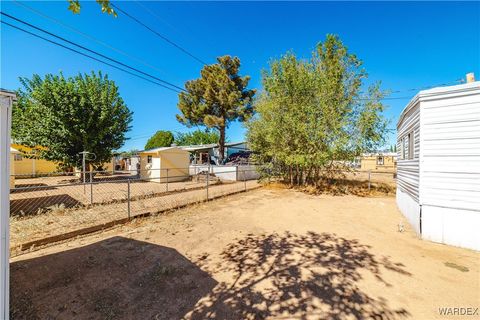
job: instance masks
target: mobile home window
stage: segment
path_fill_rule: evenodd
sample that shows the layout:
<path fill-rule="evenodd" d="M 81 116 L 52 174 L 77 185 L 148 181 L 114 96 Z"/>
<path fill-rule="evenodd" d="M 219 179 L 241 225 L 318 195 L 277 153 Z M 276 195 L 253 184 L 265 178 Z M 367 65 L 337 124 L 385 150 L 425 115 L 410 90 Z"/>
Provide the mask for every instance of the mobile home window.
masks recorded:
<path fill-rule="evenodd" d="M 405 138 L 403 138 L 405 137 L 401 138 L 400 143 L 400 159 L 403 160 L 405 159 Z"/>
<path fill-rule="evenodd" d="M 409 146 L 409 134 L 407 134 L 403 139 L 403 146 L 404 150 L 403 159 L 407 159 L 410 157 L 408 156 L 410 151 L 408 148 Z"/>
<path fill-rule="evenodd" d="M 147 157 L 147 163 L 151 164 L 152 162 L 152 157 L 153 156 L 149 155 Z"/>
<path fill-rule="evenodd" d="M 384 165 L 384 157 L 377 157 L 377 165 Z"/>
<path fill-rule="evenodd" d="M 410 132 L 408 135 L 408 158 L 410 159 L 414 159 L 414 138 L 413 132 Z"/>

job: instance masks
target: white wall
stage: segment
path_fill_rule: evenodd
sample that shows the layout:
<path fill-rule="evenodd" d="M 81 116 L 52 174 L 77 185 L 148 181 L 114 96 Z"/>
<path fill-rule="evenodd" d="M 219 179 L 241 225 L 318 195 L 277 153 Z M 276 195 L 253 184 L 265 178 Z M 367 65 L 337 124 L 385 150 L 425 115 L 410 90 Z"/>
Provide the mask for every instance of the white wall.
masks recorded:
<path fill-rule="evenodd" d="M 480 211 L 480 81 L 476 87 L 462 92 L 454 91 L 426 98 L 422 101 L 421 112 L 422 132 L 421 189 L 421 205 L 427 205 L 457 209 L 476 210 Z"/>
<path fill-rule="evenodd" d="M 454 209 L 450 208 L 444 208 L 436 206 L 424 205 L 422 208 L 422 238 L 432 241 L 476 250 L 480 250 L 480 235 L 479 231 L 480 221 L 480 214 L 478 211 Z"/>
<path fill-rule="evenodd" d="M 4 95 L 2 91 L 0 95 L 0 231 L 1 235 L 0 240 L 0 319 L 9 319 L 9 195 L 10 155 L 10 137 L 11 115 L 11 106 L 13 95 Z"/>
<path fill-rule="evenodd" d="M 419 196 L 419 168 L 420 164 L 419 160 L 420 140 L 421 131 L 420 126 L 420 103 L 415 97 L 402 114 L 401 119 L 397 126 L 397 150 L 398 154 L 397 165 L 397 189 L 401 190 L 409 195 L 418 202 Z M 414 150 L 407 150 L 406 153 L 409 153 L 413 151 L 413 159 L 402 159 L 401 154 L 401 140 L 410 133 L 413 133 L 414 139 Z"/>
<path fill-rule="evenodd" d="M 233 166 L 226 166 L 210 165 L 212 166 L 204 165 L 190 165 L 189 171 L 190 175 L 195 175 L 202 171 L 209 171 L 214 174 L 221 180 L 226 181 L 243 181 L 244 177 L 243 174 L 245 174 L 246 180 L 255 180 L 259 178 L 259 174 L 255 170 L 255 166 L 251 165 Z"/>
<path fill-rule="evenodd" d="M 420 202 L 422 206 L 422 237 L 429 240 L 457 246 L 480 250 L 480 235 L 479 231 L 480 221 L 480 82 L 424 91 L 421 104 L 421 117 L 422 135 L 421 139 Z"/>
<path fill-rule="evenodd" d="M 418 133 L 419 140 L 417 152 L 417 134 L 415 134 L 415 157 L 419 156 L 417 162 L 398 160 L 397 201 L 399 208 L 417 232 L 421 231 L 422 238 L 447 244 L 480 250 L 478 227 L 480 223 L 480 81 L 456 86 L 444 87 L 421 91 L 407 106 L 401 116 L 398 126 L 398 140 L 413 128 L 417 133 L 416 125 L 419 124 Z M 415 116 L 417 107 L 419 116 Z"/>
<path fill-rule="evenodd" d="M 407 106 L 401 115 L 399 123 L 397 125 L 397 150 L 398 154 L 397 165 L 397 182 L 396 199 L 398 207 L 409 223 L 418 235 L 420 235 L 420 215 L 419 192 L 420 160 L 419 152 L 420 146 L 420 103 L 417 95 Z M 406 158 L 402 160 L 402 139 L 410 133 L 413 133 L 414 149 L 405 151 Z M 408 159 L 408 154 L 413 151 L 413 159 Z"/>
<path fill-rule="evenodd" d="M 396 199 L 397 205 L 402 213 L 405 217 L 416 233 L 418 235 L 420 235 L 420 207 L 419 203 L 408 194 L 401 190 L 397 188 Z"/>

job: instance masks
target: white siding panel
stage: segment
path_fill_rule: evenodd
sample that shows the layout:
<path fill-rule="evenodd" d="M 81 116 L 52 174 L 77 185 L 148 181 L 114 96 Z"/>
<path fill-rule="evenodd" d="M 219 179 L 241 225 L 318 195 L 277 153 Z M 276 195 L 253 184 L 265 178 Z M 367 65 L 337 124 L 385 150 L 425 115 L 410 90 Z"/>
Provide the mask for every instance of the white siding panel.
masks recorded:
<path fill-rule="evenodd" d="M 443 156 L 440 162 L 437 157 L 424 157 L 422 160 L 422 174 L 426 175 L 429 174 L 456 173 L 457 176 L 463 173 L 469 174 L 474 173 L 480 173 L 480 156 L 472 156 L 464 157 L 462 161 L 458 161 L 458 156 Z M 449 178 L 454 178 L 450 176 Z"/>
<path fill-rule="evenodd" d="M 458 95 L 452 98 L 447 96 L 440 97 L 436 100 L 422 101 L 420 106 L 422 129 L 421 152 L 422 156 L 421 163 L 420 199 L 422 205 L 428 205 L 441 207 L 476 211 L 480 212 L 480 90 L 463 95 Z"/>
<path fill-rule="evenodd" d="M 410 109 L 405 115 L 403 119 L 397 128 L 397 150 L 401 150 L 400 146 L 402 138 L 403 138 L 411 132 L 414 132 L 414 159 L 401 159 L 401 155 L 399 152 L 397 163 L 397 188 L 401 191 L 407 194 L 417 202 L 419 198 L 419 163 L 420 141 L 421 132 L 420 129 L 420 114 L 419 103 Z"/>

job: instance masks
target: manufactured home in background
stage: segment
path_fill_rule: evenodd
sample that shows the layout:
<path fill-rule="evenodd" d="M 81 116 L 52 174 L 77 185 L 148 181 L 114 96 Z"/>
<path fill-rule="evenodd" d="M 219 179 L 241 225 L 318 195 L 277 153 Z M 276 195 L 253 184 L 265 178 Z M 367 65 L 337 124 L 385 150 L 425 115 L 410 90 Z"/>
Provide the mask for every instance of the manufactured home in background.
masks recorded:
<path fill-rule="evenodd" d="M 184 181 L 189 178 L 189 174 L 190 156 L 189 152 L 178 147 L 162 147 L 153 149 L 141 151 L 138 154 L 140 158 L 140 178 L 153 182 L 163 183 L 167 182 Z"/>
<path fill-rule="evenodd" d="M 43 173 L 52 173 L 58 171 L 58 163 L 51 161 L 43 159 L 38 158 L 35 156 L 37 150 L 45 149 L 46 148 L 38 146 L 33 148 L 19 144 L 12 143 L 11 146 L 19 152 L 15 153 L 13 158 L 15 170 L 15 174 L 19 176 L 26 176 L 24 177 L 33 176 Z"/>
<path fill-rule="evenodd" d="M 212 144 L 191 145 L 185 146 L 178 146 L 181 148 L 190 152 L 191 154 L 191 164 L 203 164 L 220 165 L 224 163 L 219 163 L 219 146 L 217 142 Z M 237 153 L 250 151 L 247 147 L 246 141 L 239 142 L 225 143 L 224 160 L 225 160 L 230 156 Z"/>
<path fill-rule="evenodd" d="M 363 171 L 367 171 L 390 172 L 395 172 L 397 164 L 397 153 L 391 152 L 384 152 L 380 153 L 375 153 L 363 154 L 360 158 L 360 169 Z"/>
<path fill-rule="evenodd" d="M 9 183 L 10 189 L 16 188 L 15 187 L 15 171 L 14 162 L 15 156 L 16 156 L 21 153 L 20 152 L 14 148 L 10 147 L 10 165 L 9 163 L 10 171 L 10 176 Z"/>
<path fill-rule="evenodd" d="M 402 213 L 421 237 L 428 240 L 472 249 L 480 250 L 480 238 L 479 234 L 480 218 L 480 81 L 465 84 L 431 89 L 419 92 L 408 104 L 401 114 L 397 126 L 397 148 L 398 152 L 397 175 L 397 203 Z"/>

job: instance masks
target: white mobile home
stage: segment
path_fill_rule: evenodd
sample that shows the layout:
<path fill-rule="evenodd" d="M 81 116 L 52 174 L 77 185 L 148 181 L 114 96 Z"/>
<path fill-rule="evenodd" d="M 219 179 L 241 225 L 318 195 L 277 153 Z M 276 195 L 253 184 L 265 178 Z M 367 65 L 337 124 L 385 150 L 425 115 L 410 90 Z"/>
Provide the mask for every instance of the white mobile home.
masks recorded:
<path fill-rule="evenodd" d="M 480 220 L 480 81 L 465 84 L 431 89 L 419 92 L 409 103 L 401 114 L 397 126 L 397 148 L 398 152 L 397 173 L 397 204 L 403 214 L 421 237 L 428 240 L 472 249 L 480 250 L 480 236 L 479 232 Z"/>

